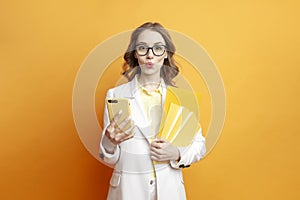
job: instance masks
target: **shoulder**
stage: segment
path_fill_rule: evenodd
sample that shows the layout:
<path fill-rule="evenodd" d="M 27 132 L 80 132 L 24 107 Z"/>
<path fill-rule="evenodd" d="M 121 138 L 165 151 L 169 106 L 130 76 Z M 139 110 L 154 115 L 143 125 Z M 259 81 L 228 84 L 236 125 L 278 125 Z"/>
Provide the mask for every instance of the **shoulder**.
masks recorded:
<path fill-rule="evenodd" d="M 107 93 L 107 97 L 125 97 L 129 95 L 131 91 L 132 85 L 132 81 L 130 81 L 130 82 L 122 84 L 113 88 L 108 89 Z"/>

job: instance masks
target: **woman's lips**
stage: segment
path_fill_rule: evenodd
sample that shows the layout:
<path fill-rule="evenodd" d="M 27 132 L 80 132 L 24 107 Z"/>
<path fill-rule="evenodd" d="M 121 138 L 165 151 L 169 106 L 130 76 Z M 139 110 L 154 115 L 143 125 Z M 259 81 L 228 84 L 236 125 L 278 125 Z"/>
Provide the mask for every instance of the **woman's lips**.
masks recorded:
<path fill-rule="evenodd" d="M 152 68 L 153 67 L 153 63 L 151 62 L 147 62 L 146 65 L 147 68 Z"/>

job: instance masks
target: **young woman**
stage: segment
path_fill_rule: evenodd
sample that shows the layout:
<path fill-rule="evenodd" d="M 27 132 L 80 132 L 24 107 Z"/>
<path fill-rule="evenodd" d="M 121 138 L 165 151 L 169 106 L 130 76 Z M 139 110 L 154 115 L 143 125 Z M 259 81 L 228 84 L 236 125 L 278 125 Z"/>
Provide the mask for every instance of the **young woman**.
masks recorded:
<path fill-rule="evenodd" d="M 187 167 L 191 164 L 201 159 L 205 153 L 205 141 L 200 128 L 191 145 L 184 147 L 175 147 L 165 139 L 161 138 L 156 138 L 159 129 L 163 105 L 165 100 L 166 90 L 166 86 L 175 86 L 172 80 L 179 72 L 173 57 L 175 48 L 170 36 L 166 30 L 158 23 L 151 23 L 149 22 L 142 25 L 133 31 L 128 48 L 124 56 L 125 62 L 123 69 L 123 75 L 127 77 L 129 82 L 109 90 L 106 97 L 128 98 L 130 101 L 131 119 L 127 118 L 117 126 L 116 123 L 122 114 L 121 112 L 115 115 L 113 120 L 109 120 L 107 108 L 105 108 L 104 115 L 104 128 L 103 135 L 100 145 L 100 157 L 109 165 L 113 166 L 114 170 L 110 182 L 110 186 L 107 199 L 112 200 L 130 200 L 134 199 L 143 200 L 178 200 L 184 200 L 186 198 L 181 169 Z M 125 130 L 130 120 L 135 123 Z"/>

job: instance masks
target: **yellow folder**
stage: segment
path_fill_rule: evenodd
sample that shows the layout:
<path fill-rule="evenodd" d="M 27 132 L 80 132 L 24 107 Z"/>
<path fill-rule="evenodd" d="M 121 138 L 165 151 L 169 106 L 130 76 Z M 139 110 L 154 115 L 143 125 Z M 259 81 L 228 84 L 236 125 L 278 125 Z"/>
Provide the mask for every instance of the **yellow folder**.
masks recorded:
<path fill-rule="evenodd" d="M 200 128 L 199 119 L 199 105 L 201 98 L 201 94 L 173 87 L 168 87 L 161 120 L 160 129 L 157 138 L 165 138 L 175 146 L 187 146 L 191 144 L 196 134 Z M 153 161 L 154 164 L 158 164 L 167 163 L 167 161 L 161 162 Z"/>
<path fill-rule="evenodd" d="M 193 139 L 200 127 L 199 126 L 198 119 L 194 113 L 194 112 L 189 111 L 187 108 L 171 103 L 166 118 L 164 122 L 164 125 L 158 137 L 165 138 L 175 146 L 186 146 L 190 144 L 193 140 Z"/>
<path fill-rule="evenodd" d="M 165 123 L 166 117 L 169 111 L 171 103 L 181 106 L 182 106 L 194 112 L 198 119 L 200 114 L 199 109 L 199 105 L 201 100 L 201 96 L 200 93 L 190 91 L 183 89 L 177 88 L 170 86 L 167 89 L 166 96 L 165 100 L 162 114 L 160 127 L 159 131 L 160 133 L 165 125 Z"/>
<path fill-rule="evenodd" d="M 160 129 L 158 136 L 159 137 L 167 139 L 172 142 L 175 146 L 185 146 L 191 143 L 193 138 L 199 129 L 200 128 L 199 119 L 199 104 L 201 100 L 201 96 L 199 93 L 186 90 L 169 86 L 167 89 L 166 97 L 165 101 L 161 120 Z"/>
<path fill-rule="evenodd" d="M 179 129 L 179 128 L 181 124 L 181 114 L 183 107 L 180 106 L 172 103 L 173 104 L 171 104 L 166 117 L 161 134 L 157 135 L 161 138 L 163 138 L 168 139 L 171 133 Z"/>
<path fill-rule="evenodd" d="M 192 111 L 195 113 L 196 117 L 199 117 L 199 107 L 201 100 L 201 94 L 197 92 L 187 90 L 170 86 L 168 86 L 165 100 L 164 105 L 164 112 L 166 112 L 167 113 L 171 103 L 179 105 L 185 107 L 191 111 Z"/>
<path fill-rule="evenodd" d="M 171 143 L 175 146 L 186 146 L 192 143 L 193 139 L 200 128 L 200 124 L 199 124 L 198 120 L 193 112 L 189 112 L 189 114 L 184 120 L 182 123 L 180 128 L 174 133 L 173 137 L 170 137 L 170 143 Z"/>

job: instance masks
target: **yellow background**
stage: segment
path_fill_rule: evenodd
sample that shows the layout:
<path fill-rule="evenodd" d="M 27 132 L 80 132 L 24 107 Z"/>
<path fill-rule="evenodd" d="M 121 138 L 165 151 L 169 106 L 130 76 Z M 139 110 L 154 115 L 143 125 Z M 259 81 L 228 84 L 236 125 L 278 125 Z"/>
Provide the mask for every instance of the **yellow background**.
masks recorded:
<path fill-rule="evenodd" d="M 227 96 L 227 114 L 224 128 L 219 141 L 211 153 L 203 160 L 184 171 L 188 199 L 238 199 L 300 199 L 299 150 L 300 129 L 299 82 L 300 74 L 299 3 L 295 1 L 195 1 L 121 1 L 46 1 L 1 1 L 0 10 L 0 62 L 1 104 L 0 121 L 1 132 L 0 147 L 0 199 L 105 199 L 111 170 L 93 158 L 83 146 L 76 132 L 72 116 L 72 91 L 75 78 L 80 65 L 91 50 L 102 41 L 117 33 L 134 28 L 147 21 L 159 21 L 166 27 L 183 33 L 193 38 L 205 48 L 217 65 L 225 85 Z M 210 121 L 204 118 L 206 124 Z"/>

